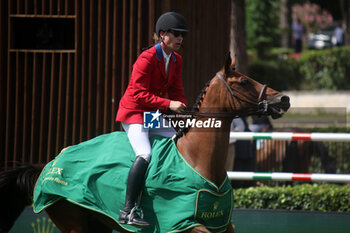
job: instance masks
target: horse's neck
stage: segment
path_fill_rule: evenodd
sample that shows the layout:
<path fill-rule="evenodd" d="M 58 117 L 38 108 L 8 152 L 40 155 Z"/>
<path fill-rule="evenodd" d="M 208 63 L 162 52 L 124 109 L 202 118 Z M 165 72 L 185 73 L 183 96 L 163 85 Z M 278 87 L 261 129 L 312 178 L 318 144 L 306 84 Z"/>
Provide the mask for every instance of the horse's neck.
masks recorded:
<path fill-rule="evenodd" d="M 222 121 L 221 127 L 208 129 L 194 127 L 189 130 L 190 131 L 178 140 L 177 145 L 180 152 L 191 165 L 206 178 L 219 185 L 223 182 L 226 175 L 225 165 L 228 151 L 229 136 L 231 121 L 233 120 L 224 117 L 220 119 L 216 119 Z M 221 113 L 226 111 L 224 107 L 227 105 L 227 90 L 221 82 L 221 81 L 214 78 L 207 89 L 199 108 L 199 112 L 203 114 L 212 115 L 215 113 Z"/>
<path fill-rule="evenodd" d="M 229 136 L 230 122 L 227 118 L 226 120 L 222 120 L 222 124 L 220 128 L 216 129 L 205 129 L 191 128 L 188 133 L 179 139 L 177 145 L 180 152 L 191 165 L 199 172 L 205 177 L 215 183 L 215 184 L 220 185 L 223 181 L 226 176 L 225 166 L 228 150 Z"/>

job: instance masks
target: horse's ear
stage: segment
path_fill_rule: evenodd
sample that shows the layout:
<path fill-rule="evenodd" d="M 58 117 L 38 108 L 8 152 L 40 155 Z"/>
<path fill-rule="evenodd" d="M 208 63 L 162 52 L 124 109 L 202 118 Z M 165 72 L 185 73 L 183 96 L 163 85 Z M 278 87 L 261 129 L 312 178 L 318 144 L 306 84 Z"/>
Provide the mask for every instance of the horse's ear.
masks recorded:
<path fill-rule="evenodd" d="M 230 71 L 235 70 L 236 60 L 236 55 L 234 55 L 233 59 L 231 59 L 231 55 L 229 51 L 226 56 L 226 62 L 225 60 L 224 70 L 225 74 L 228 74 Z"/>
<path fill-rule="evenodd" d="M 231 67 L 234 68 L 236 64 L 236 56 L 235 54 L 232 60 Z"/>
<path fill-rule="evenodd" d="M 224 71 L 226 75 L 227 74 L 231 68 L 232 61 L 231 56 L 229 51 L 226 55 L 225 63 L 224 67 Z"/>

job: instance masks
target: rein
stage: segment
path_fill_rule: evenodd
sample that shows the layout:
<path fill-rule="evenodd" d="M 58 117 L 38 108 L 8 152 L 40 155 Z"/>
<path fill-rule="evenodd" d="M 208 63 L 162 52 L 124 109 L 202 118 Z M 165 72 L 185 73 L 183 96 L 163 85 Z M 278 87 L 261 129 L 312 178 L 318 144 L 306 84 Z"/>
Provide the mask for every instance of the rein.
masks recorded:
<path fill-rule="evenodd" d="M 257 107 L 257 111 L 254 113 L 258 113 L 262 114 L 266 113 L 268 109 L 268 105 L 267 100 L 263 99 L 266 92 L 267 86 L 268 85 L 263 85 L 263 86 L 259 94 L 259 96 L 257 100 L 254 99 L 246 95 L 240 91 L 228 85 L 221 73 L 217 72 L 216 75 L 221 82 L 222 80 L 222 82 L 228 91 L 228 94 L 231 94 L 232 103 L 234 103 L 234 98 L 238 99 L 239 101 L 246 102 L 250 104 L 258 106 Z M 241 117 L 236 114 L 232 112 L 227 112 L 207 113 L 203 113 L 192 111 L 184 111 L 183 114 L 187 114 L 202 117 L 207 117 L 228 118 L 236 118 Z M 235 94 L 238 93 L 239 95 Z"/>

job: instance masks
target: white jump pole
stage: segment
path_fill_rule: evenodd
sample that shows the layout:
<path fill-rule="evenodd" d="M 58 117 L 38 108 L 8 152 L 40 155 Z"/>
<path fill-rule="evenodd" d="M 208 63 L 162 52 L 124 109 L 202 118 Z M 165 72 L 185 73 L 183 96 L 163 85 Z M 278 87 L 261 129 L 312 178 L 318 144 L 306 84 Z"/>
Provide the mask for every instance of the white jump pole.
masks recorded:
<path fill-rule="evenodd" d="M 290 181 L 323 182 L 347 183 L 350 183 L 350 175 L 342 174 L 330 174 L 308 173 L 286 173 L 274 172 L 270 173 L 248 172 L 244 172 L 236 171 L 238 172 L 229 171 L 227 172 L 229 180 L 262 180 L 285 181 Z"/>
<path fill-rule="evenodd" d="M 271 132 L 267 133 L 253 132 L 232 132 L 231 131 L 230 136 L 231 139 L 242 140 L 264 139 L 279 140 L 297 140 L 320 141 L 335 141 L 350 142 L 350 133 L 310 133 L 288 132 Z"/>
<path fill-rule="evenodd" d="M 342 174 L 330 174 L 308 173 L 282 173 L 278 172 L 266 173 L 250 172 L 228 171 L 227 173 L 230 180 L 263 180 L 286 181 L 304 181 L 327 182 L 350 183 L 350 175 Z M 251 132 L 230 132 L 230 139 L 243 140 L 270 139 L 271 140 L 286 140 L 290 141 L 295 140 L 322 141 L 329 141 L 350 142 L 350 133 L 311 133 L 289 132 L 271 132 L 267 133 Z"/>

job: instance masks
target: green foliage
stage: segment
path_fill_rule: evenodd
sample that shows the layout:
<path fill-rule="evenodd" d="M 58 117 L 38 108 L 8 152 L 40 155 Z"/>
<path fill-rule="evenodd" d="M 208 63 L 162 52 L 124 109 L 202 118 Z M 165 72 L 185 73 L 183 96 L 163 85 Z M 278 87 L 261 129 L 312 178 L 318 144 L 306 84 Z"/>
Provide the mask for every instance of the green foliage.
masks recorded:
<path fill-rule="evenodd" d="M 259 58 L 263 58 L 266 51 L 278 42 L 281 32 L 279 28 L 279 7 L 280 1 L 276 0 L 246 0 L 246 20 L 247 44 L 248 48 L 256 48 L 258 53 Z"/>
<path fill-rule="evenodd" d="M 350 77 L 350 47 L 338 47 L 336 48 L 332 48 L 330 49 L 317 51 L 317 50 L 308 51 L 301 56 L 298 62 L 300 63 L 299 68 L 301 74 L 305 77 L 305 81 L 301 87 L 301 89 L 308 90 L 331 90 L 350 89 L 350 80 L 346 77 Z"/>
<path fill-rule="evenodd" d="M 268 84 L 278 90 L 346 90 L 350 89 L 350 76 L 350 47 L 339 47 L 323 50 L 315 50 L 304 52 L 302 56 L 297 60 L 292 58 L 283 59 L 286 54 L 279 55 L 282 59 L 258 60 L 251 62 L 248 67 L 248 75 L 260 82 Z"/>
<path fill-rule="evenodd" d="M 302 184 L 302 185 L 278 187 L 269 187 L 267 186 L 238 189 L 235 192 L 235 208 L 264 209 L 273 209 L 296 210 L 319 211 L 325 211 L 350 212 L 350 185 L 345 185 L 325 184 L 321 185 L 317 184 Z"/>
<path fill-rule="evenodd" d="M 299 85 L 302 80 L 299 71 L 298 63 L 293 59 L 288 59 L 286 60 L 272 60 L 268 61 L 258 60 L 249 64 L 248 69 L 248 76 L 252 77 L 252 78 L 273 88 L 280 91 L 285 90 L 289 90 L 298 89 Z"/>

